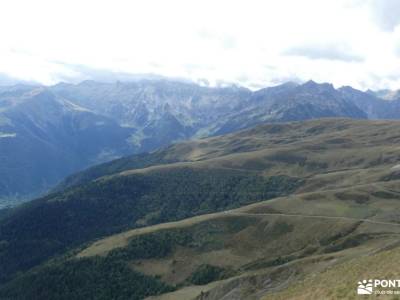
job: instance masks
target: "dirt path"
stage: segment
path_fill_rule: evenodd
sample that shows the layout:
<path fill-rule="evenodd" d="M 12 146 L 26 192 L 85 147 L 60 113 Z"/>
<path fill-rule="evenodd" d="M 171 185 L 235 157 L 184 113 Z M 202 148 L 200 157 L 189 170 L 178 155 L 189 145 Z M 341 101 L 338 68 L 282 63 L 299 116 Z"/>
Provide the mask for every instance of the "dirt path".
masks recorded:
<path fill-rule="evenodd" d="M 381 221 L 377 221 L 369 219 L 363 219 L 348 217 L 335 216 L 313 215 L 296 214 L 276 213 L 254 213 L 234 212 L 229 212 L 230 215 L 247 216 L 273 216 L 294 217 L 309 218 L 330 219 L 345 220 L 359 222 L 363 222 L 376 224 L 383 225 L 400 226 L 400 224 L 398 223 L 385 222 Z"/>

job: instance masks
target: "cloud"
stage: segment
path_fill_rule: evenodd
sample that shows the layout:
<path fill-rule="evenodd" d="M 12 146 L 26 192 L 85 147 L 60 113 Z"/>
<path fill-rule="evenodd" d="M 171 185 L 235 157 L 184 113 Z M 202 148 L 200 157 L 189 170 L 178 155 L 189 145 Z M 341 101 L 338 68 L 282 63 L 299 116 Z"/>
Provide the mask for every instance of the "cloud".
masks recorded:
<path fill-rule="evenodd" d="M 112 83 L 118 81 L 122 81 L 131 82 L 141 80 L 156 80 L 165 79 L 166 77 L 156 74 L 149 73 L 143 74 L 132 73 L 126 72 L 117 72 L 106 69 L 93 68 L 88 66 L 77 64 L 68 64 L 60 62 L 52 62 L 61 66 L 65 69 L 69 70 L 69 73 L 63 72 L 53 74 L 53 82 L 59 82 L 78 83 L 87 80 L 91 80 L 103 82 L 108 82 Z M 168 78 L 180 81 L 190 82 L 188 79 L 182 78 Z"/>
<path fill-rule="evenodd" d="M 400 0 L 338 0 L 332 1 L 310 0 L 295 1 L 235 0 L 204 1 L 159 0 L 137 1 L 116 0 L 112 1 L 46 0 L 14 0 L 0 2 L 0 72 L 15 78 L 38 81 L 44 84 L 54 84 L 60 81 L 77 82 L 88 79 L 103 81 L 126 81 L 135 80 L 139 74 L 158 74 L 166 77 L 185 78 L 195 81 L 205 78 L 211 86 L 225 81 L 250 87 L 271 85 L 292 78 L 332 82 L 335 86 L 369 84 L 369 88 L 400 88 L 400 79 L 389 76 L 400 69 L 400 56 L 396 56 L 396 40 L 400 40 L 400 26 L 397 26 Z M 369 74 L 373 74 L 385 80 L 378 80 Z"/>
<path fill-rule="evenodd" d="M 234 36 L 230 34 L 218 34 L 210 30 L 205 29 L 203 28 L 197 32 L 197 36 L 201 39 L 216 42 L 223 48 L 227 50 L 235 48 L 237 46 L 237 42 Z"/>
<path fill-rule="evenodd" d="M 393 31 L 396 27 L 396 26 L 400 24 L 400 1 L 396 0 L 369 0 L 369 6 L 374 20 L 382 30 L 387 31 Z"/>
<path fill-rule="evenodd" d="M 317 45 L 308 45 L 296 46 L 283 51 L 284 56 L 285 55 L 306 57 L 310 59 L 320 59 L 341 61 L 348 62 L 361 62 L 365 59 L 359 55 L 355 54 L 348 50 L 347 46 L 343 44 L 319 44 Z"/>
<path fill-rule="evenodd" d="M 273 85 L 277 85 L 282 84 L 289 82 L 296 83 L 300 84 L 304 82 L 304 79 L 301 79 L 295 76 L 290 77 L 290 76 L 286 77 L 277 77 L 272 79 L 271 82 Z"/>
<path fill-rule="evenodd" d="M 37 85 L 40 83 L 33 81 L 29 81 L 16 78 L 8 75 L 4 73 L 0 73 L 0 86 L 7 86 L 19 84 L 33 85 Z"/>

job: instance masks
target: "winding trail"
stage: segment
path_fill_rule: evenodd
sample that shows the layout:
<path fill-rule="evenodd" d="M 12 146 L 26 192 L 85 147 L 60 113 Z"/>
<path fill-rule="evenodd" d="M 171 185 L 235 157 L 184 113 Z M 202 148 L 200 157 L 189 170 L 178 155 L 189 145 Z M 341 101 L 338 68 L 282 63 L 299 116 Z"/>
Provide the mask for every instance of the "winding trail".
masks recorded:
<path fill-rule="evenodd" d="M 232 215 L 245 216 L 275 216 L 292 217 L 311 218 L 328 219 L 345 220 L 359 222 L 363 222 L 382 225 L 399 226 L 400 226 L 400 224 L 399 223 L 395 223 L 379 221 L 372 220 L 370 219 L 346 217 L 336 216 L 311 215 L 298 214 L 278 213 L 252 213 L 238 212 L 234 212 L 230 211 L 232 212 L 226 212 Z"/>

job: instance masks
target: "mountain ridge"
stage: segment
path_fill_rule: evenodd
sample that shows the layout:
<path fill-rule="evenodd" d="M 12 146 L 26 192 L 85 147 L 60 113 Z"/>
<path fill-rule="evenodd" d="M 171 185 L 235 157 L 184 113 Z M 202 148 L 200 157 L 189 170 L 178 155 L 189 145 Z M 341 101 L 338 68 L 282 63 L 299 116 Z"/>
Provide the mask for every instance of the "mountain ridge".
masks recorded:
<path fill-rule="evenodd" d="M 0 130 L 3 134 L 0 140 L 0 156 L 2 161 L 1 168 L 0 196 L 22 197 L 27 194 L 34 195 L 47 190 L 55 184 L 65 176 L 96 162 L 101 162 L 114 157 L 129 153 L 129 146 L 123 141 L 129 137 L 130 130 L 121 127 L 114 121 L 106 117 L 98 115 L 92 112 L 55 95 L 50 90 L 39 88 L 27 92 L 16 98 L 10 97 L 3 106 L 0 116 Z"/>
<path fill-rule="evenodd" d="M 15 198 L 36 195 L 47 191 L 66 176 L 82 170 L 95 164 L 132 154 L 154 151 L 179 141 L 224 134 L 252 127 L 262 123 L 272 123 L 334 117 L 345 117 L 359 119 L 400 119 L 400 101 L 381 100 L 374 95 L 356 90 L 344 88 L 336 89 L 329 83 L 320 84 L 313 81 L 300 84 L 290 82 L 276 86 L 253 91 L 237 86 L 218 87 L 214 88 L 201 86 L 194 83 L 174 81 L 162 79 L 147 79 L 133 82 L 101 83 L 94 81 L 86 81 L 79 84 L 58 84 L 50 87 L 21 85 L 0 88 L 0 158 L 9 156 L 16 141 L 25 137 L 24 144 L 35 145 L 35 150 L 30 150 L 32 161 L 27 153 L 15 151 L 12 161 L 0 168 L 0 173 L 6 174 L 10 168 L 14 170 L 0 182 L 0 198 Z M 45 153 L 60 172 L 47 175 L 40 171 L 40 167 L 34 167 L 29 175 L 23 180 L 26 188 L 22 189 L 15 184 L 20 176 L 20 170 L 26 165 L 33 165 L 36 160 L 44 166 L 48 163 L 44 157 L 40 158 L 40 153 Z M 24 126 L 18 134 L 13 126 Z M 82 153 L 86 157 L 81 160 Z"/>

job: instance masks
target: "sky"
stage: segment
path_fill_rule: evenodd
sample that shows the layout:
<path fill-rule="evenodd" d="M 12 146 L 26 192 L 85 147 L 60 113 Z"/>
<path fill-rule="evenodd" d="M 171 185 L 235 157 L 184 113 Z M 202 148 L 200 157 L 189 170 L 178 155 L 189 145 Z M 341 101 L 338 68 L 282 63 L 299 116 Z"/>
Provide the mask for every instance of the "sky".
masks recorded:
<path fill-rule="evenodd" d="M 89 79 L 105 81 L 120 80 L 129 80 L 140 74 L 155 74 L 174 78 L 187 79 L 210 85 L 238 84 L 253 89 L 275 85 L 288 81 L 302 82 L 311 79 L 318 82 L 331 82 L 337 87 L 348 85 L 361 89 L 400 89 L 400 0 L 247 0 L 108 0 L 5 0 L 0 2 L 0 83 L 6 84 L 17 81 L 36 82 L 48 85 L 60 82 L 77 82 Z"/>

